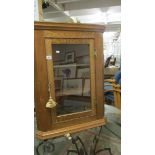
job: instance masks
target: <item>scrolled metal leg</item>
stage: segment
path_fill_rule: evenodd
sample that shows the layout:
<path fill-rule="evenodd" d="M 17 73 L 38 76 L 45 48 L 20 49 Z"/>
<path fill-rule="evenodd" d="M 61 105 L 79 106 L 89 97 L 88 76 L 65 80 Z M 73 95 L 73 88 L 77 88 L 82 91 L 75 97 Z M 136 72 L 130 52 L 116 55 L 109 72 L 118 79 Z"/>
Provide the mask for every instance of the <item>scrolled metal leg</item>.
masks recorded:
<path fill-rule="evenodd" d="M 102 127 L 101 125 L 99 132 L 97 136 L 96 134 L 93 140 L 93 143 L 90 149 L 90 155 L 96 155 L 101 152 L 107 150 L 109 151 L 110 155 L 112 155 L 111 150 L 111 148 L 108 148 L 100 149 L 96 151 L 97 146 L 99 139 L 102 129 Z"/>
<path fill-rule="evenodd" d="M 36 154 L 39 155 L 40 155 L 39 150 L 40 146 L 44 143 L 42 142 L 44 141 L 40 142 L 36 148 Z"/>
<path fill-rule="evenodd" d="M 70 136 L 70 134 L 68 134 L 67 137 L 69 140 L 72 140 L 72 144 L 74 144 L 76 149 L 77 150 L 69 150 L 67 151 L 67 155 L 69 155 L 69 153 L 75 153 L 79 155 L 88 155 L 88 154 L 85 148 L 84 144 L 79 136 L 73 137 Z M 78 140 L 80 145 L 81 144 L 82 147 L 78 147 Z"/>
<path fill-rule="evenodd" d="M 88 155 L 88 153 L 87 152 L 84 144 L 80 137 L 79 136 L 77 137 L 81 144 L 84 152 L 84 155 Z"/>
<path fill-rule="evenodd" d="M 67 151 L 67 155 L 69 155 L 69 153 L 76 153 L 78 155 L 88 155 L 87 151 L 86 150 L 85 146 L 83 142 L 79 136 L 73 137 L 69 134 L 68 133 L 66 137 L 70 140 L 72 140 L 72 144 L 74 144 L 76 149 L 77 150 L 69 150 Z M 100 135 L 102 130 L 102 126 L 101 126 L 99 131 L 97 135 L 95 135 L 91 146 L 89 151 L 89 155 L 96 155 L 101 152 L 106 151 L 106 150 L 109 151 L 110 155 L 112 155 L 111 149 L 110 148 L 106 148 L 97 150 L 97 143 L 98 145 Z M 82 146 L 80 147 L 78 147 L 78 142 L 79 140 L 79 144 Z"/>
<path fill-rule="evenodd" d="M 50 153 L 55 151 L 55 146 L 52 142 L 46 141 L 44 145 L 45 154 L 46 153 Z"/>
<path fill-rule="evenodd" d="M 42 145 L 43 147 L 43 154 L 47 155 L 45 154 L 50 153 L 54 151 L 55 151 L 55 145 L 51 142 L 47 141 L 49 140 L 45 140 L 41 142 L 40 142 L 38 146 L 36 147 L 36 151 L 37 155 L 40 155 L 39 149 Z"/>

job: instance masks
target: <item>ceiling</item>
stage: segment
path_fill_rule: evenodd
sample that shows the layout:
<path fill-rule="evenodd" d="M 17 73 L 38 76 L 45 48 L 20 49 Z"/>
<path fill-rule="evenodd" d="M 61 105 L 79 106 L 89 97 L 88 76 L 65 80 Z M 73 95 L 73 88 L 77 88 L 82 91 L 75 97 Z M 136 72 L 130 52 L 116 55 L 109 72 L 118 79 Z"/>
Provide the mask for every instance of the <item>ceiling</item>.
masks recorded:
<path fill-rule="evenodd" d="M 44 1 L 49 3 L 48 7 L 43 9 L 43 15 L 44 21 L 63 22 L 75 22 L 84 23 L 101 24 L 105 25 L 106 29 L 104 30 L 108 31 L 106 32 L 113 31 L 119 32 L 121 28 L 121 0 L 44 0 Z"/>

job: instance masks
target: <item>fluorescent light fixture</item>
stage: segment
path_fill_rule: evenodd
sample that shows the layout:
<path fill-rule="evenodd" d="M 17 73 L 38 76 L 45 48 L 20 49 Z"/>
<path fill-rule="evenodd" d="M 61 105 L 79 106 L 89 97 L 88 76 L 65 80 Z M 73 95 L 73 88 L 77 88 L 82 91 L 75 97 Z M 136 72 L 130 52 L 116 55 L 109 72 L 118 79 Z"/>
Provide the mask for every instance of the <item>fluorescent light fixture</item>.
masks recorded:
<path fill-rule="evenodd" d="M 64 11 L 64 13 L 68 16 L 70 16 L 69 11 Z"/>

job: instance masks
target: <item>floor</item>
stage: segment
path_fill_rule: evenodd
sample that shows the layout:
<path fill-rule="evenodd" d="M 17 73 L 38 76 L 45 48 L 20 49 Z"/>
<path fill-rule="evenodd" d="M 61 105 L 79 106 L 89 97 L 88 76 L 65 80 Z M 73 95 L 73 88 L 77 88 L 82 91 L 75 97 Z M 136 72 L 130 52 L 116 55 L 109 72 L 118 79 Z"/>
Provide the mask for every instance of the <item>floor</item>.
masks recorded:
<path fill-rule="evenodd" d="M 121 123 L 120 116 L 120 111 L 117 109 L 107 105 L 105 107 L 105 115 L 107 118 L 108 122 L 104 127 L 103 125 L 101 133 L 99 137 L 99 141 L 97 146 L 97 150 L 105 148 L 111 148 L 111 151 L 113 155 L 121 155 L 121 130 L 120 121 Z M 75 150 L 75 146 L 73 145 L 71 141 L 64 137 L 60 137 L 62 138 L 58 138 L 49 140 L 47 141 L 54 143 L 55 147 L 55 151 L 51 153 L 47 153 L 45 154 L 43 153 L 43 149 L 41 146 L 39 149 L 40 155 L 67 155 L 67 150 Z M 79 136 L 82 140 L 84 144 L 87 151 L 88 153 L 93 143 L 94 136 L 98 134 L 100 128 L 98 127 L 99 128 L 95 128 L 87 130 L 86 130 L 77 134 L 71 135 L 74 137 Z M 35 149 L 36 151 L 36 148 L 41 141 L 37 139 L 34 136 L 34 143 Z M 99 155 L 110 155 L 107 151 L 103 152 L 98 154 Z M 34 130 L 36 131 L 36 121 L 34 118 L 35 128 Z M 71 153 L 68 155 L 75 155 L 75 153 Z M 37 154 L 35 150 L 34 154 L 34 155 L 38 155 Z M 79 146 L 80 146 L 79 142 L 78 145 Z"/>

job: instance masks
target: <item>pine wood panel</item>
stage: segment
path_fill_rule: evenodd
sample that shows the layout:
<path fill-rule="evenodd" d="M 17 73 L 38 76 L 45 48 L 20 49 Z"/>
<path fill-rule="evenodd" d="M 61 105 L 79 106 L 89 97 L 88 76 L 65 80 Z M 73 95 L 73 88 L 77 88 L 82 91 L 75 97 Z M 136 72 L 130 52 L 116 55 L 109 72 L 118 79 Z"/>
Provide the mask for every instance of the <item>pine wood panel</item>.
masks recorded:
<path fill-rule="evenodd" d="M 51 114 L 50 110 L 45 107 L 46 103 L 48 100 L 48 90 L 47 75 L 46 58 L 45 60 L 46 56 L 45 49 L 43 35 L 42 31 L 40 31 L 36 30 L 34 36 L 35 41 L 34 50 L 35 72 L 34 77 L 35 97 L 35 106 L 37 122 L 37 126 L 39 130 L 46 131 L 50 129 L 51 127 L 52 122 L 51 121 Z"/>
<path fill-rule="evenodd" d="M 104 65 L 103 60 L 104 60 L 103 53 L 103 37 L 102 33 L 96 33 L 95 43 L 96 57 L 95 61 L 96 63 L 96 90 L 97 106 L 97 116 L 98 118 L 102 118 L 103 117 L 104 109 L 104 103 L 103 99 L 104 97 L 103 88 L 104 90 L 103 83 L 103 70 L 104 72 L 103 63 Z"/>
<path fill-rule="evenodd" d="M 80 132 L 80 131 L 96 127 L 104 125 L 106 123 L 105 120 L 106 119 L 101 119 L 97 120 L 85 123 L 78 125 L 76 125 L 72 126 L 59 129 L 51 131 L 46 132 L 38 131 L 37 132 L 36 136 L 38 139 L 42 139 L 43 140 L 55 137 L 62 136 L 63 136 L 68 133 L 72 134 L 73 133 Z"/>
<path fill-rule="evenodd" d="M 86 33 L 80 32 L 66 31 L 61 31 L 61 34 L 60 31 L 57 31 L 53 30 L 52 32 L 48 30 L 45 30 L 44 33 L 44 37 L 49 38 L 77 38 L 75 39 L 82 38 L 86 39 L 89 38 L 95 38 L 95 32 L 84 32 Z"/>
<path fill-rule="evenodd" d="M 34 81 L 35 87 L 35 107 L 37 120 L 38 134 L 37 132 L 38 138 L 43 139 L 59 136 L 69 132 L 73 133 L 79 131 L 87 129 L 92 127 L 96 127 L 105 124 L 105 120 L 103 117 L 104 106 L 103 99 L 103 40 L 102 33 L 104 30 L 104 26 L 100 25 L 86 24 L 79 24 L 59 23 L 39 22 L 35 22 L 35 55 L 34 53 L 35 61 L 35 77 Z M 93 102 L 93 113 L 89 111 L 78 113 L 73 118 L 73 115 L 68 115 L 65 119 L 64 115 L 63 117 L 56 116 L 56 109 L 50 109 L 46 108 L 46 104 L 49 98 L 48 88 L 48 84 L 50 80 L 52 86 L 51 93 L 54 100 L 55 98 L 53 75 L 53 70 L 48 68 L 47 66 L 53 66 L 52 62 L 46 61 L 46 55 L 51 54 L 51 40 L 53 41 L 58 38 L 64 40 L 69 43 L 76 42 L 85 43 L 87 42 L 90 46 L 90 62 L 91 78 L 93 79 L 91 82 L 91 94 Z M 96 54 L 93 52 L 95 48 Z"/>
<path fill-rule="evenodd" d="M 52 22 L 54 23 L 50 22 L 35 22 L 35 29 L 38 30 L 36 29 L 43 30 L 57 30 L 64 31 L 62 30 L 69 31 L 79 31 L 83 32 L 84 31 L 89 32 L 93 31 L 91 32 L 104 32 L 105 27 L 103 25 L 87 24 L 67 23 L 56 23 Z"/>

